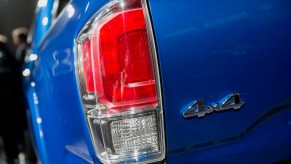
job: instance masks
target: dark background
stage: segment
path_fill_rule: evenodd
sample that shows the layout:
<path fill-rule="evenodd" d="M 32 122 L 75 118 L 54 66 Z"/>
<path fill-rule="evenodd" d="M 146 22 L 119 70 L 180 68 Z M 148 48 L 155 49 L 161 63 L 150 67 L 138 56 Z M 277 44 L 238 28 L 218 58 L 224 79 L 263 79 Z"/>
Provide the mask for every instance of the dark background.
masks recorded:
<path fill-rule="evenodd" d="M 37 0 L 0 0 L 0 34 L 4 34 L 8 39 L 8 44 L 10 51 L 14 53 L 15 51 L 15 47 L 14 47 L 12 38 L 11 33 L 14 28 L 21 27 L 25 27 L 29 28 L 31 24 L 37 2 Z"/>
<path fill-rule="evenodd" d="M 31 24 L 37 2 L 37 0 L 0 0 L 0 34 L 5 35 L 8 39 L 7 46 L 8 44 L 9 51 L 7 51 L 6 47 L 0 44 L 1 55 L 0 60 L 0 110 L 0 164 L 10 163 L 23 163 L 25 160 L 28 163 L 36 163 L 37 159 L 34 154 L 27 129 L 27 123 L 25 117 L 25 108 L 23 100 L 24 100 L 21 88 L 22 88 L 21 81 L 21 62 L 11 58 L 16 57 L 16 47 L 14 45 L 11 33 L 13 29 L 20 27 L 26 27 L 28 30 Z M 13 115 L 14 119 L 7 117 Z M 20 49 L 21 53 L 26 51 Z"/>

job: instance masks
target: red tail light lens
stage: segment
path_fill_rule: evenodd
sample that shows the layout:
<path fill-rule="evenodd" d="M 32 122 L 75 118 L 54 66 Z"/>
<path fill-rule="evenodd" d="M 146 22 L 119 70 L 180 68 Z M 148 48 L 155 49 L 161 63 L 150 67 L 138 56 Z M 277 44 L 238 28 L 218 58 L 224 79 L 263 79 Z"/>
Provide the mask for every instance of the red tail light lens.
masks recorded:
<path fill-rule="evenodd" d="M 145 11 L 142 6 L 140 0 L 121 0 L 119 1 L 111 1 L 97 12 L 81 31 L 78 38 L 78 47 L 77 64 L 80 89 L 83 106 L 96 154 L 102 162 L 108 163 L 115 162 L 153 162 L 163 160 L 165 151 L 163 117 L 159 81 L 156 81 L 158 74 L 157 60 L 155 56 L 155 49 L 149 45 L 153 45 L 152 32 L 148 29 L 145 17 Z"/>
<path fill-rule="evenodd" d="M 104 19 L 96 24 L 92 34 L 93 37 L 82 44 L 83 58 L 84 62 L 83 66 L 86 83 L 87 91 L 96 91 L 98 94 L 98 100 L 109 108 L 117 110 L 123 108 L 134 105 L 152 104 L 153 108 L 156 104 L 156 96 L 155 83 L 152 62 L 146 29 L 145 21 L 142 8 L 136 8 L 117 12 Z M 94 46 L 91 50 L 90 41 Z M 94 66 L 94 74 L 92 71 Z M 96 86 L 93 88 L 95 82 Z"/>

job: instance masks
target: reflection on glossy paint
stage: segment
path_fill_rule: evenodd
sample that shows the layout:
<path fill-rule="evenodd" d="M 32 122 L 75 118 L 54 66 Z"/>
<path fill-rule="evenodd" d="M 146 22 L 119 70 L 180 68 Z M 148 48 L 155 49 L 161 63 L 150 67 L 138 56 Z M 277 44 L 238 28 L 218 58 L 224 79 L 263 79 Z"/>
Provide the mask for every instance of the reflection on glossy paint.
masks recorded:
<path fill-rule="evenodd" d="M 40 124 L 42 123 L 42 120 L 39 116 L 37 119 L 37 123 Z"/>
<path fill-rule="evenodd" d="M 45 27 L 48 23 L 48 17 L 44 17 L 42 20 L 42 23 Z"/>
<path fill-rule="evenodd" d="M 30 54 L 29 59 L 31 61 L 35 61 L 36 60 L 38 56 L 35 54 Z"/>
<path fill-rule="evenodd" d="M 24 71 L 23 69 L 22 75 L 25 77 L 29 76 L 30 75 L 30 71 L 27 67 Z"/>
<path fill-rule="evenodd" d="M 86 11 L 87 11 L 90 3 L 87 3 L 85 10 Z"/>
<path fill-rule="evenodd" d="M 71 145 L 66 145 L 65 148 L 67 151 L 83 159 L 89 163 L 94 163 L 91 158 L 89 154 L 87 153 L 89 152 L 83 151 L 87 148 L 83 148 L 87 146 L 83 143 L 77 143 L 77 144 L 73 146 Z"/>
<path fill-rule="evenodd" d="M 46 0 L 39 0 L 38 3 L 38 7 L 45 7 L 46 6 L 48 1 Z"/>
<path fill-rule="evenodd" d="M 56 76 L 62 75 L 71 72 L 73 68 L 73 64 L 72 60 L 70 60 L 71 56 L 71 52 L 70 49 L 66 49 L 62 51 L 55 51 L 53 54 L 54 64 L 52 68 L 53 75 Z"/>
<path fill-rule="evenodd" d="M 229 24 L 235 22 L 242 21 L 240 20 L 246 19 L 250 17 L 248 13 L 244 11 L 242 11 L 238 13 L 234 13 L 230 15 L 207 22 L 198 26 L 193 26 L 189 28 L 185 28 L 185 29 L 167 34 L 166 33 L 167 37 L 176 37 L 182 35 L 187 35 L 191 33 L 198 33 L 202 31 L 207 30 L 211 28 L 215 28 L 223 26 L 227 24 Z"/>
<path fill-rule="evenodd" d="M 43 131 L 41 129 L 39 132 L 40 137 L 43 137 Z"/>
<path fill-rule="evenodd" d="M 67 8 L 68 16 L 70 18 L 74 15 L 75 11 L 75 10 L 71 4 L 69 4 Z"/>
<path fill-rule="evenodd" d="M 38 98 L 36 94 L 37 93 L 33 93 L 33 98 L 35 106 L 36 105 L 39 103 Z"/>
<path fill-rule="evenodd" d="M 35 82 L 31 82 L 31 86 L 34 87 L 35 87 Z"/>

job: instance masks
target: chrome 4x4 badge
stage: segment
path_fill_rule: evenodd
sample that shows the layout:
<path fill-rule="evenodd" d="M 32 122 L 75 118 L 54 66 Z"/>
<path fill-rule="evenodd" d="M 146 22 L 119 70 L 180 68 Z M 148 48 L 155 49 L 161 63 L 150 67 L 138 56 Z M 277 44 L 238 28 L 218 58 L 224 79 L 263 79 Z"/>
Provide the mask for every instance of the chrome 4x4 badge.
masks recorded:
<path fill-rule="evenodd" d="M 183 116 L 186 118 L 197 116 L 198 117 L 202 117 L 209 113 L 211 113 L 215 111 L 222 111 L 232 109 L 236 110 L 241 108 L 244 104 L 244 102 L 241 102 L 239 93 L 233 93 L 226 96 L 223 100 L 218 103 L 215 103 L 215 105 L 209 105 L 205 110 L 204 104 L 204 100 L 198 100 L 193 103 L 184 113 L 183 111 Z"/>

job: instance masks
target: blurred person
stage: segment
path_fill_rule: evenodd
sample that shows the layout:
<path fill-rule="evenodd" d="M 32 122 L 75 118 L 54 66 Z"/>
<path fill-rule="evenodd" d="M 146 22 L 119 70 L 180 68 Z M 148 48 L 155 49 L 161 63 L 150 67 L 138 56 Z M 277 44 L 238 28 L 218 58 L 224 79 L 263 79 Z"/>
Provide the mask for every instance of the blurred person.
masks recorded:
<path fill-rule="evenodd" d="M 28 32 L 27 28 L 23 27 L 21 27 L 14 29 L 12 32 L 12 36 L 15 47 L 16 45 L 16 50 L 15 57 L 16 61 L 22 65 L 24 61 L 24 56 L 25 58 L 26 51 L 28 47 L 27 40 L 27 36 Z"/>
<path fill-rule="evenodd" d="M 16 62 L 14 58 L 9 51 L 6 44 L 7 39 L 4 35 L 0 35 L 0 101 L 1 105 L 0 112 L 1 112 L 0 117 L 0 133 L 2 137 L 3 141 L 3 145 L 6 157 L 7 163 L 15 163 L 18 157 L 20 150 L 20 146 L 24 136 L 23 131 L 23 125 L 21 125 L 23 122 L 23 116 L 26 112 L 18 106 L 18 93 L 16 77 Z"/>
<path fill-rule="evenodd" d="M 20 140 L 20 151 L 24 153 L 25 153 L 26 157 L 25 158 L 31 163 L 36 163 L 36 157 L 34 152 L 32 146 L 28 132 L 28 128 L 27 124 L 25 106 L 24 100 L 24 96 L 22 90 L 22 66 L 24 63 L 25 58 L 28 48 L 29 50 L 29 45 L 27 42 L 28 32 L 27 28 L 23 27 L 18 27 L 20 28 L 17 28 L 12 31 L 12 35 L 13 41 L 16 47 L 15 56 L 16 65 L 14 65 L 15 73 L 16 86 L 15 87 L 16 95 L 15 93 L 16 101 L 16 108 L 19 109 L 18 113 L 19 117 L 19 121 L 18 121 L 21 134 L 21 135 L 25 137 L 19 138 Z"/>

